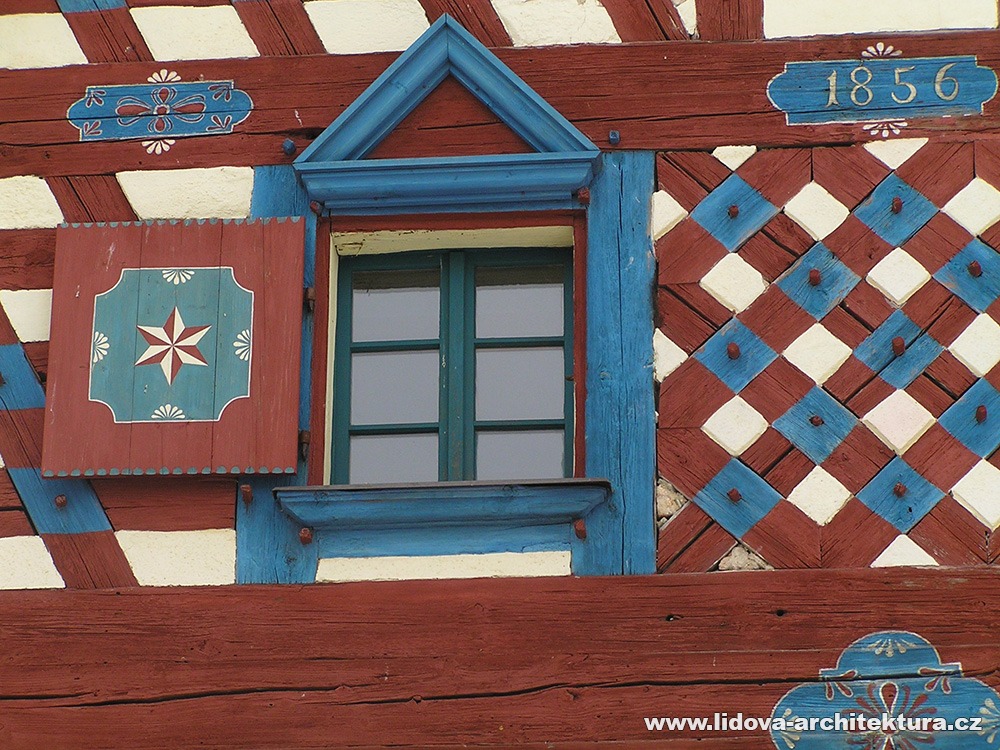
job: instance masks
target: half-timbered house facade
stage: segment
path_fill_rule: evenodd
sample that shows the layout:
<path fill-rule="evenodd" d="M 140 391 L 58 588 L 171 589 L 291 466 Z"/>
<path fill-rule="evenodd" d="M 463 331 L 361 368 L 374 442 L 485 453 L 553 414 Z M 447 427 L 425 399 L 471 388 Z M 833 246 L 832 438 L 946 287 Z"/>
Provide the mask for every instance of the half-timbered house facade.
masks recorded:
<path fill-rule="evenodd" d="M 293 747 L 658 744 L 669 747 L 988 748 L 1000 741 L 996 573 L 1000 519 L 1000 35 L 996 0 L 186 0 L 8 0 L 0 9 L 0 615 L 0 747 Z M 939 721 L 921 728 L 817 725 L 833 715 L 885 716 Z M 673 729 L 658 720 L 708 720 Z"/>

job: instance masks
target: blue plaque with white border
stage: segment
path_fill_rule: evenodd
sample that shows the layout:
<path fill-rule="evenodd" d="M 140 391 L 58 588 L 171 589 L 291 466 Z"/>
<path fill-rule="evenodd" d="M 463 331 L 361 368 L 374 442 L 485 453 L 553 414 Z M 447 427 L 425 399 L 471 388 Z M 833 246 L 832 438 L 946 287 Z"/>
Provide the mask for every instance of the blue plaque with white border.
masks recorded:
<path fill-rule="evenodd" d="M 910 119 L 982 115 L 984 105 L 997 94 L 997 75 L 992 69 L 979 65 L 975 55 L 909 58 L 902 57 L 900 51 L 880 43 L 865 50 L 859 60 L 799 61 L 786 63 L 783 72 L 770 81 L 767 90 L 770 101 L 785 114 L 788 125 L 805 124 L 875 123 L 889 126 L 865 129 L 888 135 L 889 129 L 895 132 Z"/>

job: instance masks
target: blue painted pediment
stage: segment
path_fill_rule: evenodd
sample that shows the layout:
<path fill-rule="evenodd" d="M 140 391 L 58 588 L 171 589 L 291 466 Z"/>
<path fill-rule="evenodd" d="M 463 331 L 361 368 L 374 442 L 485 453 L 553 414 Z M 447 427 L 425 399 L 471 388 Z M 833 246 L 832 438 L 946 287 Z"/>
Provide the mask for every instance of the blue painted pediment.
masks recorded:
<path fill-rule="evenodd" d="M 580 207 L 574 193 L 591 182 L 601 152 L 593 143 L 447 14 L 436 22 L 380 76 L 296 159 L 294 165 L 311 198 L 330 212 L 366 214 L 428 212 L 530 210 Z M 537 153 L 401 159 L 368 159 L 364 158 L 385 138 L 450 74 Z"/>

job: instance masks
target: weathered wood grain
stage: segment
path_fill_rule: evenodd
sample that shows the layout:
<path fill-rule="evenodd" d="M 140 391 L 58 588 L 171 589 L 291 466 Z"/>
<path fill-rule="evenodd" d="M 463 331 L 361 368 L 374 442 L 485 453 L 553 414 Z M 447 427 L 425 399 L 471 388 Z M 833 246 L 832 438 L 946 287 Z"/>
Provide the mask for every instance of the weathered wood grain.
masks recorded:
<path fill-rule="evenodd" d="M 73 589 L 99 589 L 120 588 L 139 585 L 136 578 L 113 532 L 109 530 L 74 534 L 42 534 L 46 546 L 67 587 Z"/>
<path fill-rule="evenodd" d="M 6 635 L 0 648 L 0 742 L 6 748 L 183 747 L 195 736 L 203 747 L 309 748 L 383 745 L 452 746 L 459 744 L 509 745 L 523 743 L 652 742 L 669 747 L 695 747 L 691 733 L 646 733 L 642 716 L 695 716 L 721 710 L 767 715 L 783 694 L 799 682 L 814 681 L 854 639 L 879 629 L 912 629 L 938 647 L 944 661 L 961 661 L 966 673 L 997 687 L 1000 653 L 992 618 L 967 615 L 995 610 L 1000 573 L 987 569 L 944 571 L 884 570 L 693 574 L 644 578 L 463 581 L 273 587 L 0 593 L 0 626 Z M 739 737 L 739 747 L 769 747 L 769 739 L 752 734 Z M 720 734 L 710 747 L 728 748 L 732 734 Z"/>
<path fill-rule="evenodd" d="M 767 98 L 766 85 L 790 60 L 854 59 L 869 42 L 894 43 L 909 55 L 977 54 L 981 64 L 1000 68 L 1000 31 L 984 31 L 943 35 L 864 36 L 808 40 L 755 42 L 751 55 L 746 42 L 675 42 L 536 48 L 501 48 L 497 54 L 528 84 L 602 148 L 609 148 L 608 131 L 618 130 L 622 149 L 713 148 L 720 143 L 749 142 L 764 146 L 852 143 L 860 137 L 859 125 L 789 126 Z M 255 109 L 234 135 L 180 139 L 166 154 L 150 155 L 136 141 L 78 143 L 78 131 L 66 122 L 66 107 L 83 95 L 86 86 L 142 83 L 150 73 L 148 63 L 99 64 L 54 70 L 14 71 L 0 73 L 0 176 L 19 174 L 97 174 L 129 169 L 189 166 L 282 164 L 291 160 L 280 151 L 283 140 L 290 137 L 301 149 L 348 106 L 396 58 L 394 53 L 364 55 L 283 57 L 170 63 L 183 79 L 232 79 L 253 98 Z M 986 137 L 1000 133 L 1000 100 L 987 103 L 984 117 L 912 121 L 909 136 Z M 456 128 L 455 143 L 489 141 L 477 127 Z M 460 109 L 450 114 L 459 122 L 466 114 Z"/>
<path fill-rule="evenodd" d="M 0 230 L 0 289 L 52 289 L 54 259 L 55 229 Z"/>
<path fill-rule="evenodd" d="M 690 36 L 686 30 L 678 12 L 671 0 L 605 0 L 604 5 L 622 42 L 635 42 L 673 40 L 687 40 Z"/>
<path fill-rule="evenodd" d="M 301 0 L 244 0 L 233 4 L 249 34 L 262 55 L 276 55 L 321 54 L 325 52 L 323 45 L 304 8 Z"/>
<path fill-rule="evenodd" d="M 706 40 L 757 40 L 763 38 L 763 18 L 764 0 L 700 0 L 696 5 L 698 30 L 700 38 Z"/>
<path fill-rule="evenodd" d="M 183 478 L 161 477 L 119 477 L 112 479 L 94 479 L 91 483 L 107 514 L 113 528 L 119 530 L 171 531 L 233 528 L 235 521 L 236 482 L 232 479 L 215 477 Z"/>
<path fill-rule="evenodd" d="M 419 0 L 429 20 L 432 24 L 443 14 L 448 13 L 454 18 L 478 40 L 488 47 L 511 47 L 512 40 L 492 4 L 487 0 Z"/>
<path fill-rule="evenodd" d="M 88 60 L 95 63 L 116 62 L 153 61 L 153 57 L 127 7 L 122 7 L 63 14 Z"/>

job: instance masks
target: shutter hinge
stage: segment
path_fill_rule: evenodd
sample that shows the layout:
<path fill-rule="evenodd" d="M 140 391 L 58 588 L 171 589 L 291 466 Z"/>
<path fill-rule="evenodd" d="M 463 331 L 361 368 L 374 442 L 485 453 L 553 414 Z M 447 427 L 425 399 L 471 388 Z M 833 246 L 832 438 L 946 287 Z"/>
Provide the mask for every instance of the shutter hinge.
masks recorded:
<path fill-rule="evenodd" d="M 315 311 L 316 295 L 315 287 L 305 287 L 303 293 L 303 301 L 304 305 L 310 313 Z"/>
<path fill-rule="evenodd" d="M 299 452 L 301 460 L 308 460 L 309 447 L 311 440 L 311 432 L 308 430 L 299 430 Z"/>

